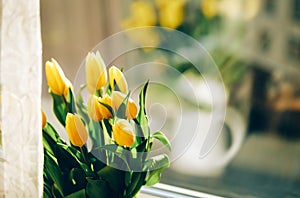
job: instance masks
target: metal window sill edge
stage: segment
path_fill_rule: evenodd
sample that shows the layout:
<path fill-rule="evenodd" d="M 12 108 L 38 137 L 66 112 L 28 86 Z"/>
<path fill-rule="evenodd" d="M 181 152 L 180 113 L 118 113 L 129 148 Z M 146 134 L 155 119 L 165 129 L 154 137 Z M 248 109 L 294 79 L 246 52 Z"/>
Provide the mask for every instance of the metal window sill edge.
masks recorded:
<path fill-rule="evenodd" d="M 206 193 L 190 190 L 178 187 L 160 183 L 159 183 L 151 187 L 142 187 L 141 191 L 142 193 L 154 196 L 168 198 L 192 198 L 190 197 L 199 198 L 220 198 L 220 196 L 218 196 Z"/>

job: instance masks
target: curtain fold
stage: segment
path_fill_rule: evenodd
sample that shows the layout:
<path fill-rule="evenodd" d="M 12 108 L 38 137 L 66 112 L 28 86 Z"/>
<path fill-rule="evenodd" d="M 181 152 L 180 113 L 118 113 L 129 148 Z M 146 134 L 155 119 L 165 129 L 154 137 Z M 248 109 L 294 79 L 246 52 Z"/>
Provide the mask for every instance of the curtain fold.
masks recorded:
<path fill-rule="evenodd" d="M 29 0 L 25 1 L 21 0 L 2 0 L 1 37 L 1 74 L 2 96 L 2 134 L 3 154 L 4 162 L 1 162 L 5 170 L 1 170 L 3 174 L 3 184 L 5 197 L 42 197 L 42 187 L 43 155 L 41 125 L 41 72 L 42 50 L 40 26 L 39 0 Z"/>

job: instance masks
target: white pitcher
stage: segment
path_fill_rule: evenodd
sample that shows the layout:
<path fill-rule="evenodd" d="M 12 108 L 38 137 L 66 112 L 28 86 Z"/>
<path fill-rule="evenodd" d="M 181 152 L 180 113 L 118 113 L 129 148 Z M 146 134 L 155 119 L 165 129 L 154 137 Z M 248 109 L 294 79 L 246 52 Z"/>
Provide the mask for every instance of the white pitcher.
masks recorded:
<path fill-rule="evenodd" d="M 221 175 L 226 166 L 238 152 L 242 144 L 245 135 L 246 125 L 240 113 L 239 113 L 234 109 L 229 107 L 226 111 L 226 116 L 223 128 L 217 141 L 210 151 L 204 156 L 200 156 L 200 150 L 203 145 L 205 138 L 210 130 L 211 126 L 221 124 L 223 122 L 216 123 L 211 120 L 212 116 L 212 112 L 200 112 L 196 111 L 188 113 L 182 116 L 189 120 L 195 120 L 195 116 L 199 118 L 196 134 L 190 142 L 190 145 L 183 145 L 181 142 L 182 138 L 177 138 L 172 144 L 175 150 L 187 147 L 183 154 L 176 159 L 171 164 L 171 168 L 176 171 L 188 175 L 208 177 L 215 177 Z M 181 127 L 185 130 L 188 130 L 196 124 L 187 122 Z"/>

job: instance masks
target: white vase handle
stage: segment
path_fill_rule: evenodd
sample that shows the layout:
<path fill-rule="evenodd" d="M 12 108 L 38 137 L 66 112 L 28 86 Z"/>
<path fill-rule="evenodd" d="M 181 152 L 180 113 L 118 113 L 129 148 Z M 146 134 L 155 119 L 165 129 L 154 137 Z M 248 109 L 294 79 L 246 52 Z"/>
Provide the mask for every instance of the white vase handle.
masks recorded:
<path fill-rule="evenodd" d="M 219 160 L 220 164 L 225 165 L 229 163 L 237 153 L 239 150 L 243 142 L 245 136 L 246 130 L 246 123 L 240 112 L 231 107 L 227 107 L 224 128 L 226 124 L 227 125 L 229 129 L 231 136 L 231 140 L 232 138 L 231 144 L 229 148 L 223 157 Z"/>

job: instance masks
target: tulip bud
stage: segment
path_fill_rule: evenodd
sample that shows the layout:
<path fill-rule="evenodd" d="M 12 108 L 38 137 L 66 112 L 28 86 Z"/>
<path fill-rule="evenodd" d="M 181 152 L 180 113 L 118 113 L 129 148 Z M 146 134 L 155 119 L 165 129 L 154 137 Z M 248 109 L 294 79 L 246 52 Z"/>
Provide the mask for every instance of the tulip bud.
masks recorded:
<path fill-rule="evenodd" d="M 112 128 L 113 130 L 113 136 L 118 145 L 123 146 L 130 147 L 134 142 L 133 128 L 127 120 L 121 119 L 119 120 L 118 120 Z"/>
<path fill-rule="evenodd" d="M 112 89 L 113 90 L 115 90 L 115 82 L 119 90 L 117 91 L 120 91 L 125 94 L 129 93 L 128 92 L 128 87 L 127 82 L 122 72 L 117 67 L 113 66 L 109 68 L 109 82 Z"/>
<path fill-rule="evenodd" d="M 94 95 L 91 95 L 89 99 L 88 106 L 88 113 L 91 118 L 95 121 L 100 121 L 105 118 L 105 119 L 113 117 L 112 116 L 112 115 L 108 108 L 106 106 L 102 105 L 105 104 L 109 106 L 112 106 L 112 102 L 110 97 L 107 95 L 106 95 L 102 98 L 98 97 Z M 102 102 L 103 104 L 101 104 Z"/>
<path fill-rule="evenodd" d="M 112 94 L 112 106 L 115 111 L 117 111 L 121 105 L 125 98 L 127 96 L 118 91 L 113 91 Z M 130 97 L 128 100 L 126 111 L 126 117 L 130 119 L 132 119 L 136 118 L 138 109 L 136 104 Z"/>
<path fill-rule="evenodd" d="M 90 93 L 94 95 L 95 91 L 99 90 L 106 84 L 107 80 L 107 74 L 106 67 L 102 58 L 98 50 L 96 53 L 96 54 L 92 52 L 87 54 L 86 61 L 86 75 L 87 87 Z"/>
<path fill-rule="evenodd" d="M 51 92 L 57 95 L 65 95 L 66 97 L 66 89 L 67 91 L 70 86 L 70 83 L 66 77 L 65 76 L 61 68 L 55 59 L 51 59 L 51 62 L 49 61 L 46 62 L 45 70 L 49 88 L 50 88 Z"/>
<path fill-rule="evenodd" d="M 98 97 L 94 95 L 91 95 L 88 102 L 88 113 L 92 120 L 93 119 L 95 121 L 101 121 L 103 118 L 100 111 L 100 106 L 103 106 L 99 103 L 98 98 Z"/>
<path fill-rule="evenodd" d="M 73 145 L 76 146 L 82 147 L 86 142 L 88 138 L 88 134 L 83 122 L 78 114 L 74 114 L 68 113 L 66 119 L 66 130 L 68 134 L 70 140 Z"/>
<path fill-rule="evenodd" d="M 41 108 L 42 120 L 42 130 L 44 128 L 47 122 L 47 119 L 45 114 L 43 110 Z"/>

